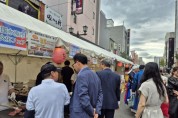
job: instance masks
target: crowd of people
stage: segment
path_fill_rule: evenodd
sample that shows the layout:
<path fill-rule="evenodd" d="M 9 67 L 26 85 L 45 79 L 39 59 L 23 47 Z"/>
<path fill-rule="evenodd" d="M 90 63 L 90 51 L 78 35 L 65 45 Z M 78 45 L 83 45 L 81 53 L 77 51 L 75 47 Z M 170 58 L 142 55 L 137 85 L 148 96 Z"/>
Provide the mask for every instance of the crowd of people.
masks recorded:
<path fill-rule="evenodd" d="M 114 118 L 115 110 L 119 109 L 120 99 L 120 95 L 121 91 L 120 87 L 121 83 L 121 79 L 120 75 L 112 71 L 110 68 L 112 64 L 110 59 L 103 59 L 100 63 L 101 71 L 93 72 L 87 65 L 88 60 L 86 55 L 81 54 L 76 54 L 73 58 L 74 63 L 72 65 L 73 68 L 70 67 L 70 61 L 67 60 L 64 64 L 66 65 L 61 69 L 54 66 L 50 61 L 42 66 L 40 72 L 37 76 L 36 82 L 36 86 L 32 88 L 29 92 L 28 97 L 26 104 L 25 118 L 62 118 L 66 117 L 75 118 Z M 178 67 L 174 67 L 170 77 L 165 77 L 163 71 L 159 68 L 157 64 L 153 62 L 150 62 L 145 65 L 134 65 L 129 73 L 129 79 L 126 85 L 126 89 L 125 94 L 124 101 L 135 113 L 135 118 L 178 118 Z M 6 109 L 5 105 L 8 105 L 8 95 L 10 95 L 11 99 L 15 99 L 15 92 L 13 87 L 11 84 L 7 75 L 3 74 L 3 64 L 4 63 L 0 62 L 0 106 L 1 104 L 0 111 Z M 65 106 L 67 106 L 69 116 L 65 117 L 64 112 Z M 62 79 L 58 77 L 60 72 Z"/>
<path fill-rule="evenodd" d="M 132 111 L 136 113 L 135 116 L 137 118 L 178 118 L 178 89 L 178 67 L 174 67 L 172 70 L 171 76 L 168 77 L 164 76 L 163 70 L 158 68 L 157 64 L 153 62 L 150 62 L 145 65 L 139 65 L 141 66 L 136 65 L 132 67 L 132 71 L 129 72 L 129 80 L 127 84 L 126 83 L 125 103 L 128 104 Z"/>
<path fill-rule="evenodd" d="M 120 76 L 114 72 L 110 68 L 111 64 L 111 60 L 107 59 L 103 59 L 100 64 L 101 68 L 101 71 L 95 72 L 93 71 L 87 66 L 88 60 L 86 56 L 82 54 L 76 54 L 73 58 L 74 63 L 72 65 L 73 69 L 69 67 L 70 63 L 68 60 L 64 63 L 66 65 L 61 69 L 54 66 L 53 63 L 49 62 L 43 65 L 40 70 L 39 74 L 37 75 L 35 87 L 31 88 L 28 94 L 28 98 L 26 104 L 24 118 L 61 118 L 65 117 L 76 118 L 113 118 L 115 110 L 119 108 L 120 98 Z M 3 73 L 2 75 L 3 69 L 3 65 L 4 64 L 0 63 L 0 83 L 4 85 L 4 89 L 7 89 L 3 95 L 0 88 L 0 95 L 6 97 L 5 101 L 0 99 L 0 104 L 4 104 L 8 105 L 8 99 L 7 97 L 9 93 L 13 97 L 14 93 L 14 89 L 9 80 Z M 64 108 L 67 104 L 70 112 L 70 116 L 65 116 Z M 61 74 L 62 80 L 59 77 L 59 73 Z M 7 84 L 1 82 L 2 81 L 6 82 Z M 4 108 L 3 110 L 8 108 Z"/>

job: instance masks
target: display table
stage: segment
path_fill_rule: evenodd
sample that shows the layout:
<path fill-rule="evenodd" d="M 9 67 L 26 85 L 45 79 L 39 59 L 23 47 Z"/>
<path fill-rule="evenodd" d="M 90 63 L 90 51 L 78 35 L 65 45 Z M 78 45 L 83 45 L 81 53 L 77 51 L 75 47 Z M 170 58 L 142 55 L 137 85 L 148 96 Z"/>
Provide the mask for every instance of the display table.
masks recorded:
<path fill-rule="evenodd" d="M 17 116 L 9 116 L 8 114 L 12 111 L 14 110 L 12 109 L 7 109 L 9 110 L 0 111 L 0 118 L 23 118 L 23 116 L 15 115 Z"/>

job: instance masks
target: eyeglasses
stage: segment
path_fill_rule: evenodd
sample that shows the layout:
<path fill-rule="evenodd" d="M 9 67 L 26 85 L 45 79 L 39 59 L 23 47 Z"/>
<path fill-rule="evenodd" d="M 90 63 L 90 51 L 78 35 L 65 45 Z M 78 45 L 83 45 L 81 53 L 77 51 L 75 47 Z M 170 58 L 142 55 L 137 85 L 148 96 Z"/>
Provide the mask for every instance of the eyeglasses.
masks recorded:
<path fill-rule="evenodd" d="M 75 66 L 73 65 L 77 63 L 77 61 L 73 63 L 72 66 L 73 67 Z"/>

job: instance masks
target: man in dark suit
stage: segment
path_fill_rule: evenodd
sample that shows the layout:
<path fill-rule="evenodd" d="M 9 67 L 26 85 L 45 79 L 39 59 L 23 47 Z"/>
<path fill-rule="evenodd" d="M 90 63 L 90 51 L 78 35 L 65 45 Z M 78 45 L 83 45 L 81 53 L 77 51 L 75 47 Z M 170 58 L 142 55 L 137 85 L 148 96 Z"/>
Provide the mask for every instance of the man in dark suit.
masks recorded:
<path fill-rule="evenodd" d="M 92 70 L 88 68 L 87 63 L 88 61 L 86 56 L 82 54 L 77 54 L 72 58 L 74 59 L 74 63 L 73 65 L 74 69 L 78 72 L 77 79 L 75 83 L 75 85 L 72 97 L 71 96 L 70 107 L 70 118 L 98 118 L 98 115 L 101 114 L 101 110 L 102 106 L 103 96 L 101 86 L 101 82 L 97 75 Z"/>
<path fill-rule="evenodd" d="M 112 62 L 108 59 L 103 59 L 101 62 L 101 68 L 104 70 L 97 72 L 96 72 L 99 77 L 101 81 L 102 88 L 103 94 L 103 103 L 101 113 L 102 114 L 98 117 L 101 118 L 114 118 L 114 113 L 116 108 L 117 109 L 119 108 L 120 96 L 120 76 L 117 74 L 111 71 L 113 70 L 110 69 L 111 63 Z"/>
<path fill-rule="evenodd" d="M 70 61 L 66 60 L 64 63 L 65 65 L 66 66 L 62 68 L 61 73 L 63 80 L 63 82 L 66 86 L 68 90 L 68 92 L 71 92 L 72 88 L 71 77 L 72 76 L 74 72 L 72 68 L 70 66 Z"/>

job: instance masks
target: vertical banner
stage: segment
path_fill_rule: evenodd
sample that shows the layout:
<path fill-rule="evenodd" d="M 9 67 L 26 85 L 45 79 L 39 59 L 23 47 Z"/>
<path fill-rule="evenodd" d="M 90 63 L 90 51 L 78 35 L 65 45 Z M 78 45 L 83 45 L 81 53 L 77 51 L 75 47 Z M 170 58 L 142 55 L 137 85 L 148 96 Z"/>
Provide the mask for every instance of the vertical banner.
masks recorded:
<path fill-rule="evenodd" d="M 8 23 L 1 20 L 0 21 L 0 47 L 13 48 L 13 49 L 26 50 L 26 29 L 19 26 L 17 26 L 13 24 Z"/>
<path fill-rule="evenodd" d="M 31 56 L 42 57 L 46 57 L 51 58 L 53 53 L 53 51 L 55 47 L 57 40 L 57 38 L 46 35 L 33 31 L 29 31 L 28 34 L 28 55 Z"/>
<path fill-rule="evenodd" d="M 76 46 L 72 45 L 70 46 L 69 57 L 72 58 L 73 58 L 74 55 L 81 52 L 80 48 Z"/>
<path fill-rule="evenodd" d="M 83 0 L 76 0 L 76 14 L 82 14 L 83 12 Z"/>

